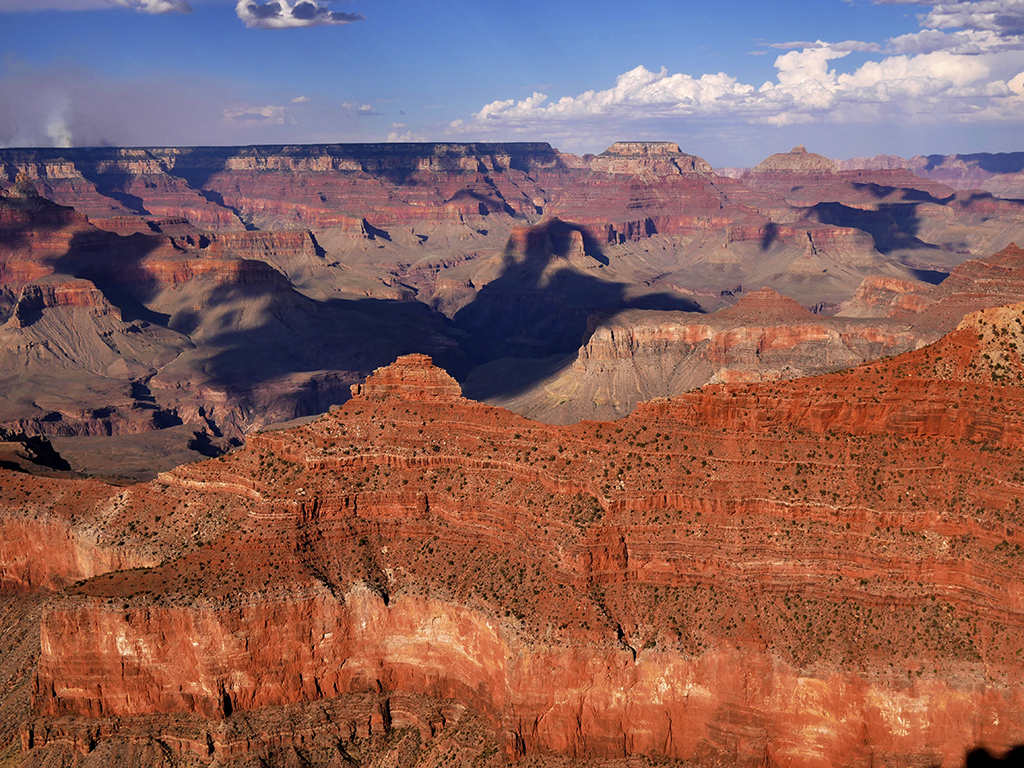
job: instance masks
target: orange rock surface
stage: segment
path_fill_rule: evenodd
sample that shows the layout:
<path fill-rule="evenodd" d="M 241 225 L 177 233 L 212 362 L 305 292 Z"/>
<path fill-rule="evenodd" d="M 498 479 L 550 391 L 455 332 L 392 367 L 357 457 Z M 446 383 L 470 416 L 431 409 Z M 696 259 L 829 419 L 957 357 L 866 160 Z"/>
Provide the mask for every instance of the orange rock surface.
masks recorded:
<path fill-rule="evenodd" d="M 100 484 L 34 479 L 0 491 L 7 583 L 26 589 L 74 584 L 45 612 L 29 720 L 20 733 L 27 761 L 64 760 L 68 748 L 122 756 L 164 732 L 170 749 L 227 764 L 285 749 L 314 764 L 328 764 L 326 742 L 388 755 L 385 739 L 417 734 L 406 763 L 434 764 L 437 745 L 471 731 L 478 746 L 456 761 L 670 758 L 698 765 L 807 766 L 958 764 L 975 745 L 1001 751 L 1024 739 L 1024 593 L 1017 578 L 1024 556 L 1024 517 L 1020 510 L 1024 305 L 977 313 L 936 345 L 836 375 L 759 385 L 725 385 L 644 406 L 622 421 L 554 428 L 465 400 L 452 379 L 417 355 L 378 371 L 345 406 L 304 427 L 266 433 L 224 458 L 174 469 L 147 485 L 105 490 Z M 69 554 L 44 561 L 25 547 L 42 529 Z"/>

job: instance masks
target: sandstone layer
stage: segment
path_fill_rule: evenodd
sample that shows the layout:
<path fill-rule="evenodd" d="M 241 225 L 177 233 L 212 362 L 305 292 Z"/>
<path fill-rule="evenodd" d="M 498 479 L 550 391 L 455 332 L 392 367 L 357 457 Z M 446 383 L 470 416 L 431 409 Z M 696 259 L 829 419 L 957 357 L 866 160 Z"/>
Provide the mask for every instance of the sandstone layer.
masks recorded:
<path fill-rule="evenodd" d="M 920 176 L 941 182 L 955 189 L 966 190 L 983 189 L 999 197 L 1013 199 L 1024 199 L 1024 153 L 1020 152 L 1004 153 L 986 153 L 943 155 L 919 155 L 909 158 L 885 155 L 834 162 L 843 169 L 886 169 L 905 168 Z"/>
<path fill-rule="evenodd" d="M 591 315 L 583 344 L 576 354 L 549 358 L 529 367 L 518 361 L 498 361 L 475 369 L 465 383 L 472 396 L 550 423 L 570 423 L 584 419 L 613 419 L 629 414 L 641 401 L 670 396 L 712 383 L 793 379 L 851 367 L 863 362 L 916 349 L 955 329 L 964 316 L 981 309 L 1024 300 L 1024 251 L 1015 245 L 984 259 L 971 259 L 956 268 L 940 286 L 876 275 L 865 279 L 855 295 L 835 316 L 817 315 L 770 289 L 748 292 L 733 306 L 708 314 L 628 310 L 610 315 Z"/>
<path fill-rule="evenodd" d="M 1024 552 L 1019 496 L 1024 395 L 1024 304 L 972 314 L 955 332 L 925 349 L 829 375 L 778 383 L 721 385 L 644 406 L 618 422 L 552 427 L 464 399 L 454 381 L 422 356 L 405 357 L 368 380 L 348 403 L 306 426 L 257 435 L 230 455 L 166 472 L 150 484 L 117 490 L 97 483 L 26 478 L 1 493 L 4 584 L 27 593 L 63 588 L 41 619 L 40 649 L 29 718 L 20 735 L 24 765 L 69 764 L 75 755 L 236 765 L 252 759 L 328 765 L 356 754 L 369 763 L 440 764 L 439 746 L 473 735 L 447 758 L 458 764 L 528 761 L 674 759 L 698 766 L 956 765 L 976 746 L 1002 752 L 1024 739 L 1024 693 L 1018 673 L 1024 648 L 1024 596 L 1017 577 Z"/>

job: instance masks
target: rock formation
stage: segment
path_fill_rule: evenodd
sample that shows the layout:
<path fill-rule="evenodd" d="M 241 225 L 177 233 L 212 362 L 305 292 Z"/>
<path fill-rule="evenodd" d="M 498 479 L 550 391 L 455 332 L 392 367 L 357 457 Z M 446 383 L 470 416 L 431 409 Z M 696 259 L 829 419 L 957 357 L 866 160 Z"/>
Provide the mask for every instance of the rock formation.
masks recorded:
<path fill-rule="evenodd" d="M 684 760 L 696 766 L 957 764 L 974 747 L 1002 752 L 1024 739 L 1024 689 L 1017 673 L 1024 648 L 1024 596 L 1017 579 L 1024 545 L 1017 494 L 1024 405 L 1024 304 L 972 314 L 955 332 L 930 347 L 840 373 L 782 383 L 723 385 L 642 406 L 626 420 L 554 428 L 463 399 L 453 381 L 422 357 L 405 358 L 375 373 L 347 404 L 306 426 L 260 434 L 229 456 L 168 471 L 152 483 L 118 490 L 92 482 L 28 478 L 17 486 L 0 470 L 1 579 L 27 596 L 58 588 L 40 620 L 40 653 L 20 738 L 23 765 L 102 761 L 330 764 L 389 761 L 496 765 L 511 757 L 536 765 L 585 758 L 622 766 L 637 758 Z"/>
<path fill-rule="evenodd" d="M 660 176 L 695 173 L 708 175 L 712 173 L 712 166 L 701 158 L 684 153 L 675 142 L 617 142 L 592 160 L 589 168 L 595 172 L 635 175 L 645 172 Z"/>
<path fill-rule="evenodd" d="M 932 179 L 959 190 L 985 190 L 996 196 L 1009 199 L 1024 199 L 1024 153 L 1020 152 L 1005 153 L 980 153 L 960 155 L 919 155 L 909 158 L 881 154 L 872 158 L 859 158 L 834 162 L 843 170 L 864 169 L 906 169 L 921 177 Z"/>
<path fill-rule="evenodd" d="M 818 372 L 911 347 L 902 329 L 881 328 L 870 343 L 863 323 L 798 322 L 816 341 L 775 346 L 763 357 L 755 320 L 738 336 L 734 317 L 709 322 L 721 353 L 693 358 L 685 373 L 677 365 L 645 378 L 632 371 L 649 339 L 668 355 L 681 351 L 658 324 L 691 325 L 665 312 L 712 312 L 733 305 L 743 293 L 767 287 L 823 315 L 845 308 L 862 319 L 890 313 L 875 286 L 907 286 L 899 312 L 916 306 L 914 297 L 970 256 L 987 256 L 1024 233 L 1024 205 L 987 196 L 959 193 L 900 169 L 837 171 L 829 161 L 804 150 L 774 156 L 739 180 L 716 176 L 706 162 L 669 142 L 618 142 L 598 156 L 573 157 L 543 144 L 332 145 L 297 147 L 0 150 L 6 194 L 0 202 L 0 374 L 9 395 L 0 408 L 0 424 L 62 438 L 111 435 L 129 442 L 142 431 L 176 429 L 181 440 L 242 440 L 247 432 L 276 422 L 314 415 L 348 398 L 351 386 L 399 353 L 426 352 L 466 382 L 477 395 L 554 419 L 621 415 L 643 399 L 707 382 Z M 606 338 L 604 323 L 617 339 L 637 339 L 636 360 L 598 349 Z M 920 338 L 935 339 L 960 319 L 952 312 Z M 609 380 L 598 382 L 594 362 L 614 359 L 602 372 Z"/>
<path fill-rule="evenodd" d="M 745 294 L 735 306 L 710 314 L 626 311 L 607 318 L 592 318 L 586 341 L 572 360 L 541 377 L 538 385 L 505 388 L 509 395 L 492 396 L 498 381 L 515 382 L 517 375 L 514 365 L 500 362 L 475 370 L 466 383 L 470 391 L 485 396 L 489 403 L 506 407 L 526 416 L 554 423 L 570 423 L 584 419 L 616 419 L 631 413 L 641 401 L 674 395 L 712 383 L 791 379 L 850 367 L 873 359 L 914 349 L 925 342 L 921 333 L 914 331 L 908 321 L 864 320 L 814 315 L 797 303 L 767 288 Z M 533 378 L 536 374 L 528 369 L 518 375 Z"/>
<path fill-rule="evenodd" d="M 554 423 L 570 423 L 583 419 L 615 419 L 631 413 L 639 402 L 673 395 L 711 383 L 790 379 L 832 371 L 922 347 L 956 328 L 964 316 L 983 308 L 1024 301 L 1024 251 L 1013 244 L 991 257 L 964 262 L 939 286 L 875 275 L 867 278 L 855 295 L 835 316 L 814 315 L 794 301 L 768 289 L 748 292 L 734 306 L 708 314 L 627 310 L 608 316 L 591 316 L 584 343 L 575 354 L 529 366 L 519 361 L 498 361 L 475 369 L 465 383 L 472 395 L 533 418 Z"/>
<path fill-rule="evenodd" d="M 801 145 L 786 153 L 774 154 L 756 166 L 739 174 L 739 178 L 748 186 L 783 197 L 795 205 L 812 205 L 823 202 L 838 202 L 853 204 L 858 208 L 878 209 L 881 204 L 905 204 L 944 200 L 953 193 L 953 188 L 914 174 L 903 166 L 854 166 L 842 165 L 842 169 L 833 161 L 821 155 L 809 152 Z"/>
<path fill-rule="evenodd" d="M 773 154 L 752 169 L 753 174 L 794 172 L 804 174 L 808 173 L 817 174 L 834 174 L 838 172 L 834 163 L 821 155 L 813 153 L 808 153 L 806 147 L 802 145 L 798 145 L 789 152 Z"/>
<path fill-rule="evenodd" d="M 249 428 L 322 411 L 349 396 L 349 386 L 398 352 L 427 349 L 444 358 L 443 347 L 453 348 L 425 307 L 410 305 L 385 317 L 382 307 L 356 307 L 354 302 L 308 298 L 293 287 L 312 283 L 325 267 L 310 232 L 204 233 L 181 219 L 109 220 L 110 230 L 96 228 L 82 215 L 32 194 L 0 200 L 0 286 L 9 298 L 0 308 L 0 378 L 6 395 L 0 403 L 0 422 L 14 429 L 53 436 L 130 435 L 189 423 L 172 450 L 184 449 L 198 428 L 210 439 L 239 438 Z"/>
<path fill-rule="evenodd" d="M 918 283 L 874 277 L 867 278 L 854 297 L 838 314 L 849 317 L 879 317 L 897 318 L 911 323 L 929 341 L 955 328 L 966 315 L 985 308 L 1018 302 L 1024 298 L 1024 250 L 1014 243 L 999 252 L 982 259 L 971 259 L 953 269 L 949 276 L 936 286 L 924 286 Z"/>

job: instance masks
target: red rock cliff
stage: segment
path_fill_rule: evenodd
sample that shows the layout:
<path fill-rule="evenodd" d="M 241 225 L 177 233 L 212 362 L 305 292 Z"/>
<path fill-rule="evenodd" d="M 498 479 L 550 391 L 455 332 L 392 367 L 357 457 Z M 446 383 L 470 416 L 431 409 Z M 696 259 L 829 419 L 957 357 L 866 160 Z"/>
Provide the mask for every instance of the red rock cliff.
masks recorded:
<path fill-rule="evenodd" d="M 624 421 L 552 428 L 461 399 L 457 386 L 418 356 L 380 370 L 348 404 L 304 428 L 266 433 L 229 457 L 177 469 L 111 502 L 87 501 L 76 509 L 71 527 L 92 526 L 103 514 L 110 538 L 163 564 L 93 578 L 75 587 L 45 616 L 32 719 L 22 733 L 29 755 L 56 757 L 68 742 L 110 749 L 157 727 L 159 713 L 175 713 L 178 745 L 208 745 L 207 755 L 228 763 L 283 743 L 314 763 L 318 733 L 353 737 L 409 727 L 421 735 L 411 762 L 446 732 L 426 702 L 455 702 L 482 719 L 480 744 L 494 744 L 511 756 L 622 759 L 643 754 L 705 765 L 896 765 L 911 762 L 954 764 L 975 744 L 1001 749 L 1024 739 L 1024 691 L 1016 673 L 1024 646 L 1024 593 L 1017 582 L 1024 520 L 1016 503 L 1024 400 L 1019 382 L 1022 306 L 978 316 L 937 346 L 844 373 L 783 384 L 719 387 L 643 407 Z M 318 702 L 348 702 L 352 725 L 310 727 L 305 736 L 260 712 L 312 713 Z M 37 510 L 57 510 L 56 491 L 40 481 Z M 3 500 L 5 519 L 27 519 L 16 492 Z M 258 722 L 266 730 L 239 743 L 235 724 Z M 381 715 L 392 699 L 401 716 Z"/>

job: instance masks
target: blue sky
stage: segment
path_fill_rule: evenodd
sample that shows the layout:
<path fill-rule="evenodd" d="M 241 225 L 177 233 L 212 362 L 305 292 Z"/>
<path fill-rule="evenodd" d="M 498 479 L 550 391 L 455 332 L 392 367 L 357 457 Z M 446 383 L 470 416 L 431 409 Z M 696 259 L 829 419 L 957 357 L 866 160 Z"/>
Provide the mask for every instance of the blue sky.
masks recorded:
<path fill-rule="evenodd" d="M 637 0 L 633 3 L 435 0 L 0 0 L 0 146 L 187 145 L 408 140 L 463 141 L 546 140 L 565 152 L 598 152 L 617 139 L 671 140 L 717 165 L 747 165 L 799 143 L 834 158 L 873 155 L 1024 150 L 1024 0 L 828 0 L 677 2 Z"/>

